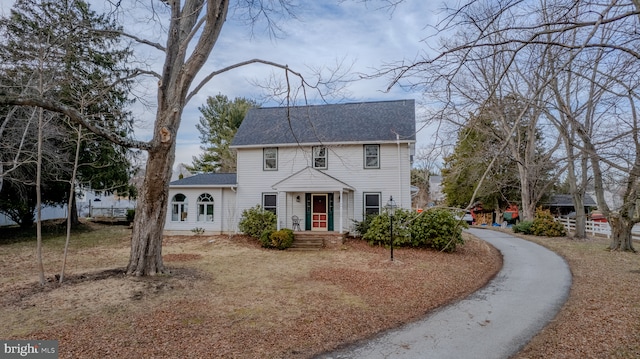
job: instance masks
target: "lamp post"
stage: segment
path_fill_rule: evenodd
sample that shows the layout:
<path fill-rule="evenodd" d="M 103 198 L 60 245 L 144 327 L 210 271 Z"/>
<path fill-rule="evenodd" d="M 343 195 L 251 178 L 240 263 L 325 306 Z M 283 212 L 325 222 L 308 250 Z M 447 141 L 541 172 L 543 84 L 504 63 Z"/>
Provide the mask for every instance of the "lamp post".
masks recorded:
<path fill-rule="evenodd" d="M 393 261 L 393 217 L 397 206 L 395 202 L 392 197 L 391 195 L 390 198 L 385 207 L 387 210 L 390 216 L 390 260 Z"/>

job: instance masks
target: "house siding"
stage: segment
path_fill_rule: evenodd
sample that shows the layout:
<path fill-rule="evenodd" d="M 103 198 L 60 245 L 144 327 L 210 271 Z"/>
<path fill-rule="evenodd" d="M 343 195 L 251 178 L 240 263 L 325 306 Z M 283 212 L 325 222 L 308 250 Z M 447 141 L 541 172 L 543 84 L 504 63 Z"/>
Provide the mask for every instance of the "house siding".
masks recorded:
<path fill-rule="evenodd" d="M 328 145 L 327 168 L 320 171 L 352 187 L 355 191 L 342 193 L 322 188 L 313 188 L 307 183 L 289 183 L 301 188 L 300 192 L 278 193 L 279 227 L 292 228 L 291 216 L 295 214 L 301 219 L 301 227 L 304 228 L 305 208 L 305 193 L 334 193 L 334 230 L 352 231 L 353 220 L 361 221 L 363 217 L 363 193 L 377 192 L 381 194 L 382 207 L 392 195 L 398 207 L 409 209 L 411 205 L 410 190 L 410 148 L 408 142 L 397 144 L 380 144 L 380 169 L 364 169 L 364 144 Z M 237 200 L 238 208 L 249 208 L 261 203 L 261 195 L 268 192 L 276 193 L 272 186 L 303 169 L 312 165 L 312 145 L 307 146 L 285 147 L 278 147 L 278 171 L 263 171 L 263 148 L 238 148 L 237 157 L 238 161 L 237 172 L 238 183 L 243 184 L 238 187 Z M 296 202 L 299 195 L 301 202 Z M 342 227 L 339 226 L 342 218 Z"/>
<path fill-rule="evenodd" d="M 190 233 L 193 228 L 203 228 L 206 234 L 213 234 L 232 233 L 237 232 L 237 223 L 239 219 L 236 202 L 236 193 L 230 188 L 215 188 L 200 187 L 196 188 L 170 188 L 169 193 L 169 208 L 165 223 L 165 235 Z M 197 201 L 199 196 L 204 193 L 208 193 L 213 197 L 214 209 L 213 222 L 197 221 L 197 214 L 198 208 Z M 172 201 L 174 196 L 179 193 L 185 195 L 187 204 L 187 216 L 185 221 L 172 221 Z"/>

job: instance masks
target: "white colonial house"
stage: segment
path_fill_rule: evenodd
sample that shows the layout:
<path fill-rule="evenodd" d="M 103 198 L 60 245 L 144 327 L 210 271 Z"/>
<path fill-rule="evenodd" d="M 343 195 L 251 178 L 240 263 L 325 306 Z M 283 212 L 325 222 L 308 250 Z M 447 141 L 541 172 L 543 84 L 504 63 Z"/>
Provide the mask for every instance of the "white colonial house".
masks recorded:
<path fill-rule="evenodd" d="M 237 174 L 201 174 L 170 182 L 170 207 L 166 219 L 165 232 L 171 234 L 188 232 L 199 227 L 210 233 L 235 233 L 243 210 L 259 205 L 277 215 L 278 227 L 304 231 L 328 231 L 343 233 L 353 231 L 354 221 L 361 221 L 366 214 L 381 212 L 391 197 L 399 208 L 411 209 L 410 172 L 415 143 L 415 104 L 413 100 L 386 101 L 293 107 L 257 108 L 248 112 L 230 146 L 237 151 Z"/>

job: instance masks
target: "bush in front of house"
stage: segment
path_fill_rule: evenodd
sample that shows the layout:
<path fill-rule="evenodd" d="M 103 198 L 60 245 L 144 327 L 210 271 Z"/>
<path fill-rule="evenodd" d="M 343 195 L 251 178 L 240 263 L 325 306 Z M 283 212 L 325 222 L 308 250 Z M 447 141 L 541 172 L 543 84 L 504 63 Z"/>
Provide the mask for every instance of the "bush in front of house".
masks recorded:
<path fill-rule="evenodd" d="M 531 230 L 533 234 L 537 236 L 557 237 L 566 236 L 566 231 L 564 226 L 562 223 L 555 221 L 554 217 L 551 215 L 550 210 L 543 210 L 539 208 L 536 211 L 535 218 L 532 224 Z"/>
<path fill-rule="evenodd" d="M 355 231 L 358 235 L 363 236 L 368 230 L 373 219 L 377 217 L 377 215 L 367 214 L 365 216 L 363 221 L 360 221 L 352 220 L 354 223 L 354 229 Z"/>
<path fill-rule="evenodd" d="M 417 214 L 411 225 L 411 231 L 412 245 L 416 247 L 427 247 L 446 252 L 454 252 L 458 245 L 465 244 L 462 235 L 462 230 L 469 227 L 466 223 L 458 220 L 452 212 L 446 209 L 429 209 L 420 214 Z"/>
<path fill-rule="evenodd" d="M 269 211 L 264 210 L 260 205 L 257 205 L 249 209 L 244 210 L 238 225 L 239 226 L 239 230 L 245 234 L 255 238 L 260 238 L 265 230 L 275 230 L 276 226 L 277 218 L 275 214 Z"/>
<path fill-rule="evenodd" d="M 394 246 L 404 246 L 433 248 L 437 250 L 449 252 L 455 251 L 458 245 L 463 244 L 462 231 L 467 225 L 457 220 L 453 213 L 445 209 L 433 209 L 418 213 L 408 210 L 400 209 L 395 212 L 393 222 Z M 367 231 L 362 237 L 372 245 L 388 245 L 390 238 L 390 217 L 386 214 L 381 214 L 371 219 Z"/>
<path fill-rule="evenodd" d="M 271 230 L 265 230 L 261 235 L 259 240 L 263 248 L 270 248 L 283 250 L 288 248 L 292 245 L 294 238 L 294 233 L 291 229 L 285 228 L 277 231 Z"/>
<path fill-rule="evenodd" d="M 390 245 L 390 218 L 388 214 L 381 214 L 376 216 L 371 216 L 367 230 L 362 236 L 363 239 L 367 240 L 370 245 Z M 399 209 L 394 212 L 393 220 L 394 246 L 401 246 L 409 244 L 411 242 L 410 237 L 411 233 L 406 224 L 412 216 L 411 212 L 403 209 Z"/>

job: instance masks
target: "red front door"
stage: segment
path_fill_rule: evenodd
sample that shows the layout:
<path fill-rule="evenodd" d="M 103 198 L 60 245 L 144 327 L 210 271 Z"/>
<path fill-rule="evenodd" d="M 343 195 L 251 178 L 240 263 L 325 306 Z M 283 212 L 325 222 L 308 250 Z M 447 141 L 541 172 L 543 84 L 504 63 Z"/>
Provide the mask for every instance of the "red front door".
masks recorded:
<path fill-rule="evenodd" d="M 311 215 L 312 231 L 328 231 L 328 215 L 327 206 L 328 200 L 326 194 L 312 194 L 312 211 Z"/>

